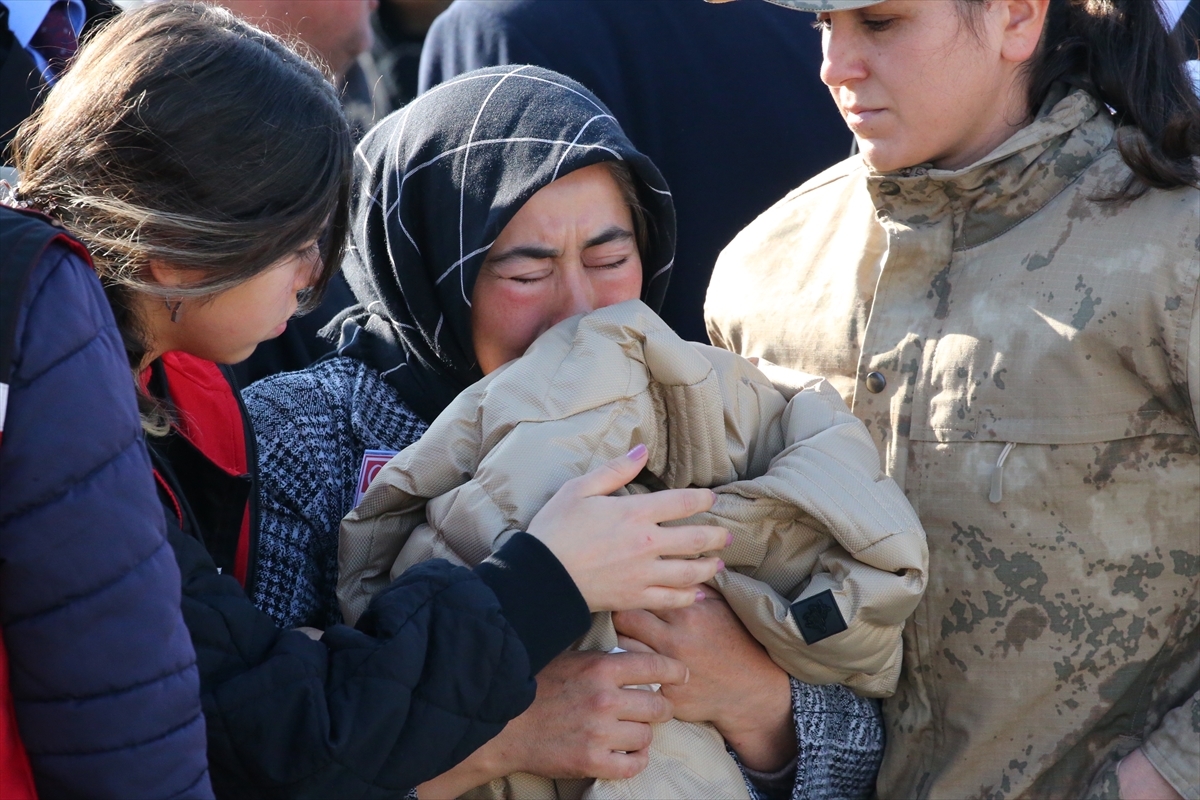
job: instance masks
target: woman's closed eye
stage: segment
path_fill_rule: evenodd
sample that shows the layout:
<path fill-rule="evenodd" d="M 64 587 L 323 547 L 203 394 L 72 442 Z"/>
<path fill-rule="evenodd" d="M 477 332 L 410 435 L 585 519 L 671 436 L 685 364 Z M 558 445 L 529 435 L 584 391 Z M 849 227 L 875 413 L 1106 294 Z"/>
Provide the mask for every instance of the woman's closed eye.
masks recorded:
<path fill-rule="evenodd" d="M 862 25 L 871 31 L 876 33 L 885 31 L 892 27 L 896 17 L 886 17 L 880 18 L 864 17 L 862 20 Z"/>
<path fill-rule="evenodd" d="M 606 234 L 607 241 L 591 244 L 582 251 L 581 260 L 584 267 L 589 269 L 614 270 L 628 264 L 636 251 L 632 235 L 622 231 Z"/>
<path fill-rule="evenodd" d="M 496 278 L 505 281 L 512 281 L 522 284 L 533 284 L 549 278 L 554 273 L 554 267 L 548 260 L 542 259 L 518 258 L 508 258 L 502 263 L 484 267 Z"/>
<path fill-rule="evenodd" d="M 546 270 L 530 275 L 522 275 L 509 277 L 508 279 L 523 284 L 534 284 L 542 281 L 548 278 L 553 270 Z"/>
<path fill-rule="evenodd" d="M 320 239 L 315 239 L 300 246 L 296 251 L 297 256 L 308 261 L 319 261 L 322 254 L 322 244 Z"/>
<path fill-rule="evenodd" d="M 627 252 L 620 253 L 596 254 L 586 254 L 583 259 L 583 266 L 588 269 L 610 270 L 619 268 L 629 263 L 631 255 Z"/>
<path fill-rule="evenodd" d="M 535 284 L 545 280 L 553 274 L 553 269 L 549 268 L 530 272 L 513 273 L 508 275 L 501 275 L 500 277 L 522 284 Z M 611 257 L 611 259 L 589 259 L 584 262 L 584 268 L 598 270 L 616 270 L 626 265 L 630 259 L 629 255 L 622 255 L 617 257 Z"/>

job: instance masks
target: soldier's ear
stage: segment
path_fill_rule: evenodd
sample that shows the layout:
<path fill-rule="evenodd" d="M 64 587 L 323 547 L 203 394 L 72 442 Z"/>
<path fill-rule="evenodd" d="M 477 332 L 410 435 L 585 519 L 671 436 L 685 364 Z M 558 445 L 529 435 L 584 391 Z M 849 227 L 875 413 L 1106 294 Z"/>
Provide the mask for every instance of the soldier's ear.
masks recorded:
<path fill-rule="evenodd" d="M 1045 23 L 1050 0 L 1003 0 L 993 8 L 1002 15 L 1001 19 L 1003 23 L 1000 53 L 1002 59 L 1015 64 L 1023 64 L 1032 58 L 1037 50 Z"/>

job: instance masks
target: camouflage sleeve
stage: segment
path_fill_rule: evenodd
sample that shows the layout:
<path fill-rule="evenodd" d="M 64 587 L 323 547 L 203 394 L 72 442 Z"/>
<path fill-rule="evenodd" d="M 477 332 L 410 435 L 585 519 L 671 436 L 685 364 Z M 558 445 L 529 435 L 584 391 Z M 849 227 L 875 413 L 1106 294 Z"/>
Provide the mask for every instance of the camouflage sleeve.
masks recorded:
<path fill-rule="evenodd" d="M 1148 738 L 1141 748 L 1151 763 L 1176 790 L 1184 798 L 1200 797 L 1200 692 L 1167 714 L 1162 723 Z M 1198 287 L 1188 339 L 1186 363 L 1187 374 L 1186 379 L 1194 422 L 1200 429 L 1200 287 Z"/>
<path fill-rule="evenodd" d="M 1186 375 L 1186 384 L 1190 397 L 1190 402 L 1194 424 L 1200 433 L 1200 284 L 1198 284 L 1196 297 L 1193 304 L 1193 310 L 1189 335 L 1187 339 Z"/>
<path fill-rule="evenodd" d="M 1168 713 L 1159 728 L 1152 733 L 1141 748 L 1151 763 L 1183 798 L 1200 797 L 1200 692 L 1181 705 Z"/>

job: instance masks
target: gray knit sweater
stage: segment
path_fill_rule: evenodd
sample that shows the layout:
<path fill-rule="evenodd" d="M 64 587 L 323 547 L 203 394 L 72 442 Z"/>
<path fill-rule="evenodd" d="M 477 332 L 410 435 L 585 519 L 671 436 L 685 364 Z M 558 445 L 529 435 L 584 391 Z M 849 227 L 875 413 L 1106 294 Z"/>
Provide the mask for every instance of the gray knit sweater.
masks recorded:
<path fill-rule="evenodd" d="M 375 371 L 356 359 L 333 357 L 301 371 L 276 374 L 255 383 L 242 392 L 255 432 L 258 448 L 260 523 L 255 586 L 249 588 L 253 601 L 284 627 L 310 626 L 322 629 L 342 621 L 336 597 L 338 532 L 341 519 L 353 506 L 356 482 L 365 450 L 400 450 L 419 438 L 427 426 L 400 401 L 394 390 Z"/>
<path fill-rule="evenodd" d="M 257 578 L 250 590 L 254 602 L 284 627 L 311 626 L 323 629 L 341 621 L 336 598 L 338 533 L 341 519 L 352 507 L 360 467 L 365 450 L 401 450 L 421 436 L 427 424 L 410 411 L 377 372 L 354 358 L 334 357 L 301 371 L 270 376 L 242 392 L 257 438 L 260 496 L 260 520 Z M 883 731 L 877 702 L 859 697 L 842 686 L 812 686 L 792 679 L 792 695 L 798 751 L 794 769 L 772 777 L 747 772 L 748 784 L 756 796 L 814 800 L 871 797 L 882 753 Z"/>

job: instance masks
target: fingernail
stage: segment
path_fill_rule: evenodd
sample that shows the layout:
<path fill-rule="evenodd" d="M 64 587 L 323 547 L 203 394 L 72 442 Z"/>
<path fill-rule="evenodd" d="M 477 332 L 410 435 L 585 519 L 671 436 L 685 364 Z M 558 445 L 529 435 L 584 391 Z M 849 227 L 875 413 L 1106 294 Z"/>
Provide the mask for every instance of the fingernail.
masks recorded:
<path fill-rule="evenodd" d="M 711 490 L 710 489 L 710 493 L 712 497 L 714 504 L 718 499 L 716 493 Z"/>
<path fill-rule="evenodd" d="M 685 684 L 689 682 L 690 678 L 690 669 L 689 669 L 685 667 L 685 675 L 684 682 Z"/>
<path fill-rule="evenodd" d="M 720 559 L 718 559 L 718 571 L 723 571 L 726 569 L 726 565 L 724 561 Z"/>
<path fill-rule="evenodd" d="M 706 596 L 703 590 L 697 590 L 695 594 L 695 598 L 697 602 L 704 600 Z"/>
<path fill-rule="evenodd" d="M 727 535 L 726 547 L 730 546 L 733 542 L 734 537 L 732 533 L 730 531 Z"/>
<path fill-rule="evenodd" d="M 643 444 L 638 444 L 627 453 L 627 457 L 632 460 L 639 460 L 646 454 L 647 450 L 646 446 Z"/>

